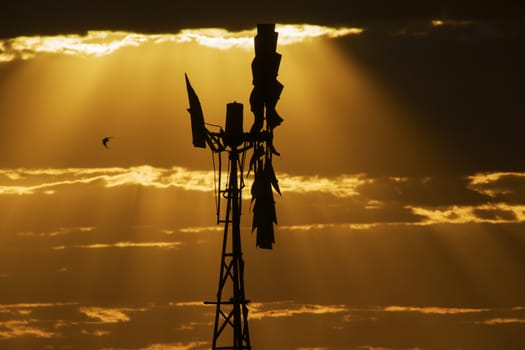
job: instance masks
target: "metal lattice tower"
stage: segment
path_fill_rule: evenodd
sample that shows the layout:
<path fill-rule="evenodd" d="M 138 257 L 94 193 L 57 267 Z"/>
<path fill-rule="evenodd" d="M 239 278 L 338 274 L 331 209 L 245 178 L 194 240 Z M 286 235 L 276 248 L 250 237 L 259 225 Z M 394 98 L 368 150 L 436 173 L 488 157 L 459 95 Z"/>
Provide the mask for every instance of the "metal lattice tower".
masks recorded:
<path fill-rule="evenodd" d="M 277 37 L 274 24 L 257 25 L 258 33 L 254 40 L 255 57 L 252 62 L 253 88 L 250 97 L 251 110 L 254 115 L 254 122 L 248 134 L 243 131 L 243 105 L 235 102 L 227 104 L 226 127 L 218 132 L 211 132 L 206 129 L 200 102 L 186 75 L 186 85 L 189 99 L 193 142 L 194 147 L 205 148 L 207 144 L 214 154 L 218 154 L 219 164 L 219 177 L 217 195 L 217 224 L 224 224 L 224 229 L 217 296 L 216 300 L 204 302 L 216 306 L 212 349 L 229 349 L 238 350 L 251 349 L 251 345 L 248 324 L 248 301 L 245 296 L 244 279 L 244 264 L 242 253 L 240 220 L 241 216 L 242 190 L 244 186 L 244 162 L 247 151 L 253 150 L 249 170 L 253 170 L 254 180 L 252 187 L 253 217 L 252 231 L 257 230 L 257 247 L 270 250 L 274 242 L 274 234 L 273 225 L 277 223 L 272 188 L 280 194 L 278 183 L 272 165 L 272 157 L 279 154 L 273 145 L 273 129 L 283 121 L 277 113 L 275 107 L 283 87 L 276 79 L 281 57 L 276 51 Z M 221 175 L 222 171 L 221 153 L 228 153 L 228 166 L 226 186 L 222 189 Z M 221 218 L 221 198 L 226 200 L 225 212 Z M 230 338 L 227 330 L 232 330 Z"/>
<path fill-rule="evenodd" d="M 208 304 L 216 304 L 216 310 L 213 336 L 212 349 L 251 349 L 248 324 L 248 310 L 247 305 L 249 301 L 245 299 L 244 278 L 244 263 L 242 255 L 242 249 L 240 231 L 241 200 L 243 165 L 239 160 L 239 152 L 236 147 L 229 151 L 229 179 L 226 190 L 219 192 L 227 201 L 225 218 L 218 221 L 224 224 L 224 230 L 217 298 L 215 302 L 204 302 Z M 229 325 L 233 330 L 233 346 L 220 344 L 221 335 Z M 225 296 L 229 284 L 231 288 L 232 297 Z"/>

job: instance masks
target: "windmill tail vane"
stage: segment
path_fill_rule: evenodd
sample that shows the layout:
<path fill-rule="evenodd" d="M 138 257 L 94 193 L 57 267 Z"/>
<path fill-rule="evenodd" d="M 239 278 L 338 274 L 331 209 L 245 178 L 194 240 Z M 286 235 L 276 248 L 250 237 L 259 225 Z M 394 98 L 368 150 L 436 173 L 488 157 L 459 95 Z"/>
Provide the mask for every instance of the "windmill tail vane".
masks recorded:
<path fill-rule="evenodd" d="M 204 123 L 204 118 L 200 102 L 198 97 L 189 80 L 187 74 L 185 74 L 185 79 L 189 102 L 189 106 L 188 111 L 191 116 L 192 142 L 195 147 L 204 148 L 206 147 L 207 133 Z"/>

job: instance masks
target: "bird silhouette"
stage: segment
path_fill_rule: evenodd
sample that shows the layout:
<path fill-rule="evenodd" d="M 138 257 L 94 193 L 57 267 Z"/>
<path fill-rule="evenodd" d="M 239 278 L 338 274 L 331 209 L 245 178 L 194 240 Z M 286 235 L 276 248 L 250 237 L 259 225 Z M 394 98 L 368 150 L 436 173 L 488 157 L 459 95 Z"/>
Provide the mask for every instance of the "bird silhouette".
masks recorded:
<path fill-rule="evenodd" d="M 105 137 L 102 139 L 102 143 L 104 147 L 108 149 L 108 147 L 109 149 L 108 144 L 111 138 L 113 138 L 112 136 L 110 137 Z"/>

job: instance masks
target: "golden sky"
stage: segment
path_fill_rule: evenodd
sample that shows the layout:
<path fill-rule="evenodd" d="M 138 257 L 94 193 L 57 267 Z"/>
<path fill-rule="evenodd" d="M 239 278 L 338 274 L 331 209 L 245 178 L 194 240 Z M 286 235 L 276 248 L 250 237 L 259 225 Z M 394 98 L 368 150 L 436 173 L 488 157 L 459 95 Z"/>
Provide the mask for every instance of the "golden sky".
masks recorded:
<path fill-rule="evenodd" d="M 462 91 L 466 107 L 457 96 L 465 81 L 477 76 L 477 68 L 490 67 L 493 57 L 477 56 L 481 50 L 461 45 L 479 45 L 485 24 L 471 20 L 451 20 L 431 19 L 402 26 L 331 26 L 278 24 L 278 52 L 283 55 L 278 78 L 285 86 L 277 108 L 285 120 L 275 131 L 274 143 L 281 155 L 273 161 L 283 195 L 276 196 L 278 221 L 274 250 L 257 250 L 250 229 L 251 215 L 248 189 L 244 195 L 242 225 L 252 344 L 259 349 L 305 350 L 360 349 L 378 350 L 425 349 L 519 349 L 525 325 L 525 171 L 519 160 L 515 127 L 504 126 L 509 114 L 496 124 L 483 119 L 497 105 L 514 104 L 516 116 L 524 109 L 510 89 L 503 94 L 496 84 L 506 72 L 484 71 L 485 86 L 474 79 L 471 90 Z M 200 98 L 207 122 L 223 125 L 227 102 L 244 103 L 244 130 L 248 130 L 253 120 L 249 108 L 254 29 L 234 31 L 216 27 L 155 34 L 126 31 L 93 30 L 82 34 L 29 35 L 0 39 L 0 348 L 5 349 L 189 350 L 210 348 L 214 311 L 201 303 L 215 295 L 222 229 L 215 224 L 214 175 L 210 151 L 192 148 L 184 74 L 188 74 Z M 108 150 L 100 143 L 104 136 L 112 136 Z M 463 69 L 443 74 L 453 64 Z M 468 104 L 479 97 L 479 107 Z"/>

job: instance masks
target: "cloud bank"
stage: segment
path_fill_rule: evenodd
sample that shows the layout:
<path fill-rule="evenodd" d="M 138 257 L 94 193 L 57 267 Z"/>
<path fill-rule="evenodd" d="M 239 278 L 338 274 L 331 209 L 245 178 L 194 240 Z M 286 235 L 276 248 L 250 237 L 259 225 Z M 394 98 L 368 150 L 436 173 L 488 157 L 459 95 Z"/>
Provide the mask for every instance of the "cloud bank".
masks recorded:
<path fill-rule="evenodd" d="M 0 40 L 0 62 L 7 62 L 17 59 L 30 59 L 39 54 L 59 54 L 72 56 L 97 57 L 104 56 L 126 47 L 137 47 L 149 44 L 182 43 L 195 43 L 202 46 L 224 50 L 234 48 L 253 49 L 253 38 L 256 34 L 256 29 L 246 30 L 235 32 L 220 28 L 203 28 L 201 29 L 185 29 L 175 34 L 145 34 L 121 31 L 89 31 L 84 35 L 75 34 L 51 36 L 22 36 L 14 38 Z M 279 34 L 279 45 L 290 45 L 314 38 L 333 38 L 351 35 L 360 35 L 364 30 L 360 28 L 344 27 L 335 28 L 324 26 L 304 24 L 277 24 L 276 29 Z"/>

